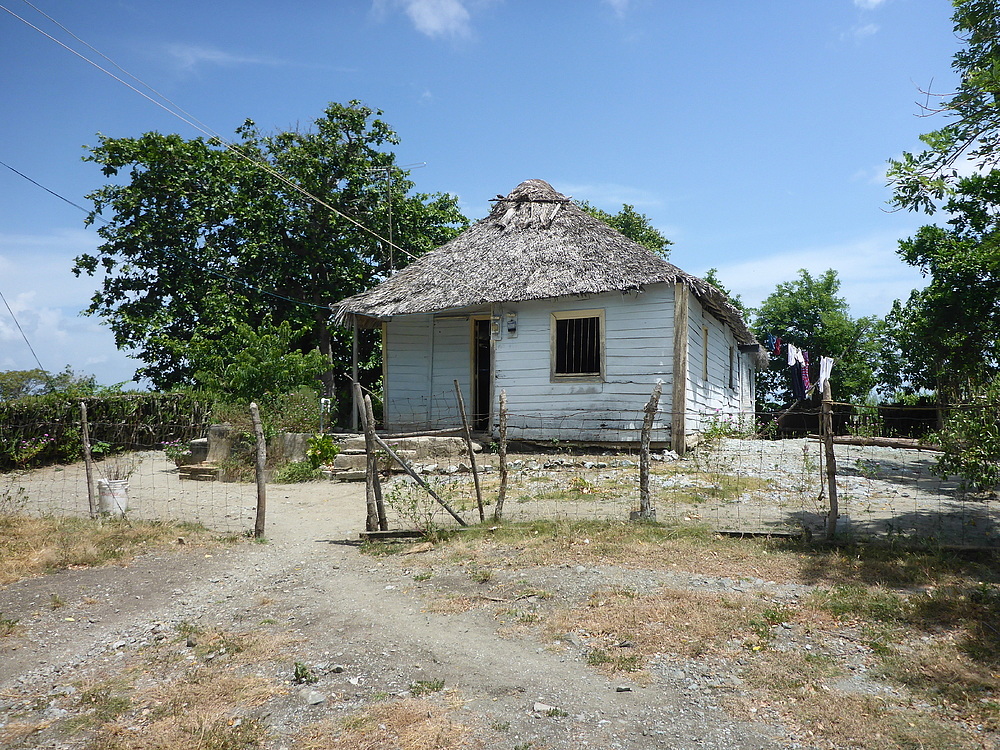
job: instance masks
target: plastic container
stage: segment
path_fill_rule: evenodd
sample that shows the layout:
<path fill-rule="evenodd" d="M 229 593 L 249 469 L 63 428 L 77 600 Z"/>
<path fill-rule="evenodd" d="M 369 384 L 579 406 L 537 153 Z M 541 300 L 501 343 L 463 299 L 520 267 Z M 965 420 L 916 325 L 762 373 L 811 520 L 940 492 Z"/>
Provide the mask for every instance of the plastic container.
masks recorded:
<path fill-rule="evenodd" d="M 113 480 L 99 479 L 97 483 L 98 491 L 98 509 L 100 513 L 105 514 L 124 515 L 128 508 L 128 491 L 129 485 L 127 480 Z"/>

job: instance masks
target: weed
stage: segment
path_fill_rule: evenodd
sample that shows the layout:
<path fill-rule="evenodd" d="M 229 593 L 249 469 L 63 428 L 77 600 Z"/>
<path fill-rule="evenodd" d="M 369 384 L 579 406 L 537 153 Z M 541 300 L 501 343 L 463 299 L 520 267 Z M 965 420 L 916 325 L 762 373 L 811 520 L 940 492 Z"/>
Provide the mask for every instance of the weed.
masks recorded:
<path fill-rule="evenodd" d="M 441 691 L 445 685 L 443 678 L 433 680 L 422 680 L 411 683 L 409 689 L 412 696 L 417 697 Z"/>
<path fill-rule="evenodd" d="M 500 732 L 509 732 L 510 728 L 510 721 L 498 721 L 491 724 L 491 728 L 495 731 Z"/>
<path fill-rule="evenodd" d="M 477 583 L 484 584 L 492 580 L 494 574 L 493 570 L 481 568 L 474 568 L 469 571 L 469 575 L 472 580 Z"/>
<path fill-rule="evenodd" d="M 413 574 L 412 579 L 417 582 L 421 582 L 426 581 L 432 578 L 433 574 L 431 571 L 424 571 L 424 572 Z"/>
<path fill-rule="evenodd" d="M 906 599 L 900 595 L 877 587 L 873 588 L 859 585 L 842 585 L 814 593 L 811 598 L 817 606 L 840 618 L 848 617 L 886 622 L 899 622 L 905 618 L 909 609 Z"/>
<path fill-rule="evenodd" d="M 318 467 L 314 467 L 312 463 L 308 461 L 302 461 L 298 462 L 289 462 L 280 467 L 274 474 L 273 481 L 278 484 L 289 484 L 307 482 L 317 479 L 321 476 Z"/>
<path fill-rule="evenodd" d="M 0 638 L 6 637 L 14 634 L 17 630 L 19 621 L 17 619 L 5 618 L 0 612 Z"/>
<path fill-rule="evenodd" d="M 319 678 L 311 669 L 309 666 L 297 660 L 294 664 L 293 679 L 296 684 L 313 684 L 318 682 Z"/>
<path fill-rule="evenodd" d="M 131 709 L 132 703 L 129 697 L 115 692 L 117 685 L 110 683 L 99 683 L 80 694 L 78 705 L 87 712 L 75 718 L 73 729 L 88 726 L 100 726 L 113 720 Z"/>
<path fill-rule="evenodd" d="M 565 718 L 569 716 L 568 712 L 565 711 L 556 707 L 553 707 L 548 709 L 545 713 L 546 716 L 554 718 Z"/>
<path fill-rule="evenodd" d="M 50 600 L 49 604 L 50 608 L 54 610 L 64 607 L 65 603 L 57 593 L 52 593 L 50 596 Z"/>
<path fill-rule="evenodd" d="M 255 717 L 240 717 L 236 719 L 219 718 L 211 721 L 201 721 L 195 726 L 188 729 L 188 733 L 196 743 L 197 747 L 203 750 L 245 750 L 260 747 L 267 735 L 266 723 Z"/>

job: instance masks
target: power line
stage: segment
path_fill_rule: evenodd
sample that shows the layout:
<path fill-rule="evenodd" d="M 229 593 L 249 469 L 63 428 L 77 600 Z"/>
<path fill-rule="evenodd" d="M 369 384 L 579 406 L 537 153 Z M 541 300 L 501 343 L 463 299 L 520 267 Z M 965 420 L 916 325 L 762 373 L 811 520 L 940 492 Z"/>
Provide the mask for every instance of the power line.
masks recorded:
<path fill-rule="evenodd" d="M 2 300 L 8 311 L 15 325 L 20 333 L 40 370 L 47 372 L 40 362 L 38 357 L 12 309 L 1 290 L 0 292 L 0 300 Z"/>
<path fill-rule="evenodd" d="M 176 117 L 198 131 L 216 140 L 222 145 L 253 165 L 263 170 L 296 192 L 351 223 L 370 235 L 414 260 L 416 256 L 383 237 L 357 220 L 334 207 L 283 175 L 266 163 L 257 160 L 209 128 L 204 127 L 193 117 L 186 117 L 155 99 L 71 47 L 12 11 L 4 5 L 0 5 L 2 10 L 99 70 L 170 114 Z M 126 71 L 90 45 L 66 30 L 72 36 L 120 69 L 131 78 L 169 102 L 168 100 L 138 78 Z M 63 26 L 42 12 L 47 19 L 51 20 L 65 30 Z M 22 0 L 34 9 L 30 2 Z"/>
<path fill-rule="evenodd" d="M 167 249 L 163 250 L 175 260 L 191 265 L 207 273 L 242 285 L 248 289 L 274 298 L 300 305 L 318 309 L 329 310 L 329 305 L 318 305 L 277 294 L 257 287 L 244 280 L 216 271 L 207 266 L 198 263 L 192 259 L 183 257 Z M 0 164 L 16 174 L 61 200 L 89 215 L 90 211 L 38 182 L 11 166 L 0 160 Z M 100 215 L 93 217 L 106 225 L 110 223 Z"/>

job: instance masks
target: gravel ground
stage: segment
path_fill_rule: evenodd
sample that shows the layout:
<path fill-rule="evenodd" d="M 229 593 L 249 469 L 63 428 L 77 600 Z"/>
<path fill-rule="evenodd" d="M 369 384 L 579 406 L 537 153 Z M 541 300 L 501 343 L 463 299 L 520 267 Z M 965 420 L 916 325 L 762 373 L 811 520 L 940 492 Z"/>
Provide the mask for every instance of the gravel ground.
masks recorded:
<path fill-rule="evenodd" d="M 741 659 L 656 655 L 641 678 L 600 673 L 585 663 L 596 640 L 581 631 L 556 640 L 532 629 L 504 626 L 503 608 L 514 583 L 552 592 L 551 600 L 521 602 L 524 607 L 572 607 L 596 591 L 619 585 L 640 592 L 669 588 L 792 604 L 810 592 L 807 586 L 666 571 L 629 570 L 614 566 L 501 567 L 486 586 L 471 580 L 467 571 L 435 551 L 382 559 L 359 554 L 356 537 L 364 516 L 364 485 L 319 482 L 268 486 L 267 543 L 206 548 L 183 544 L 145 555 L 122 567 L 66 571 L 0 588 L 0 617 L 19 621 L 19 632 L 0 641 L 0 746 L 14 748 L 84 748 L 91 735 L 68 728 L 89 710 L 79 696 L 87 685 L 149 672 L 152 681 L 162 662 L 195 670 L 224 669 L 262 681 L 268 694 L 258 703 L 232 706 L 233 716 L 261 716 L 268 726 L 267 748 L 297 748 L 303 726 L 329 719 L 338 721 L 385 700 L 410 695 L 416 683 L 441 680 L 446 689 L 429 697 L 467 728 L 469 748 L 813 748 L 808 727 L 783 726 L 774 708 L 754 709 L 752 721 L 736 720 L 725 708 L 736 695 L 746 701 Z M 925 520 L 940 539 L 996 544 L 996 501 L 990 498 L 962 499 L 955 487 L 931 478 L 927 452 L 837 446 L 844 529 L 913 532 Z M 764 482 L 740 496 L 713 503 L 709 489 L 699 501 L 657 505 L 661 519 L 673 515 L 751 530 L 749 520 L 763 528 L 798 529 L 816 522 L 819 447 L 804 440 L 764 444 L 727 440 L 712 457 L 658 462 L 654 482 L 697 485 L 722 475 L 751 475 Z M 624 517 L 631 506 L 636 468 L 628 456 L 520 456 L 514 482 L 524 496 L 580 478 L 603 490 L 590 499 L 508 500 L 509 519 L 552 515 Z M 148 454 L 135 477 L 130 501 L 137 516 L 196 517 L 215 529 L 242 530 L 253 524 L 254 486 L 180 482 L 158 454 Z M 850 668 L 836 690 L 894 698 L 893 688 L 869 676 L 872 654 L 848 628 L 819 640 L 807 629 L 791 623 L 774 627 L 774 649 L 828 654 Z M 44 513 L 49 493 L 61 494 L 54 511 L 87 513 L 86 496 L 79 497 L 79 467 L 62 467 L 20 478 L 31 508 Z M 223 649 L 205 653 L 178 636 L 188 628 L 252 634 L 272 646 L 261 658 L 241 662 Z M 294 684 L 294 663 L 305 664 L 318 681 L 308 687 Z M 477 606 L 444 612 L 434 604 L 455 597 L 477 601 Z M 427 581 L 414 574 L 431 566 L 435 572 Z M 393 526 L 408 525 L 406 517 L 394 517 Z M 142 712 L 128 720 L 142 724 Z"/>
<path fill-rule="evenodd" d="M 309 722 L 342 717 L 422 680 L 443 680 L 455 718 L 472 729 L 470 747 L 549 748 L 761 748 L 799 746 L 782 728 L 763 722 L 750 724 L 732 719 L 720 707 L 715 684 L 706 667 L 657 660 L 646 684 L 604 676 L 584 664 L 585 645 L 547 643 L 530 634 L 499 634 L 496 621 L 483 609 L 441 615 L 425 608 L 427 590 L 396 562 L 360 555 L 355 542 L 365 494 L 358 485 L 326 485 L 323 498 L 310 486 L 272 486 L 267 545 L 247 544 L 207 551 L 188 546 L 148 554 L 123 567 L 68 571 L 15 583 L 0 590 L 0 613 L 23 624 L 20 634 L 0 640 L 0 743 L 6 747 L 85 748 L 88 734 L 68 732 L 66 723 L 86 710 L 78 699 L 82 686 L 134 672 L 155 648 L 195 664 L 195 656 L 176 635 L 181 624 L 228 630 L 254 629 L 281 643 L 294 642 L 290 656 L 244 667 L 280 689 L 260 710 L 268 718 L 270 748 L 294 748 L 294 733 Z M 569 601 L 624 573 L 610 569 L 581 572 L 569 567 L 532 571 Z M 292 660 L 309 665 L 320 680 L 304 692 L 291 683 Z M 35 728 L 23 738 L 17 731 L 27 725 Z M 53 595 L 64 605 L 53 609 Z"/>

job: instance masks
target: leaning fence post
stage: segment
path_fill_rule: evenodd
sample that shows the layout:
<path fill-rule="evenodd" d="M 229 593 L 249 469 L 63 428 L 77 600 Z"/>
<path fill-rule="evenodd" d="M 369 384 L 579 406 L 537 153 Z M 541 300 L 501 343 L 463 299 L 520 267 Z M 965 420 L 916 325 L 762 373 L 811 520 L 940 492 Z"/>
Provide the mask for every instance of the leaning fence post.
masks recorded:
<path fill-rule="evenodd" d="M 379 524 L 379 519 L 375 496 L 375 483 L 377 479 L 377 463 L 376 447 L 374 439 L 374 431 L 370 429 L 364 397 L 360 384 L 355 381 L 353 386 L 354 390 L 354 400 L 357 405 L 357 412 L 360 416 L 361 425 L 365 439 L 366 461 L 366 531 L 377 531 Z"/>
<path fill-rule="evenodd" d="M 256 403 L 251 403 L 249 407 L 254 429 L 256 441 L 256 449 L 255 472 L 257 488 L 257 503 L 254 533 L 254 538 L 260 538 L 264 535 L 266 511 L 266 478 L 265 474 L 266 456 L 266 444 L 258 407 Z"/>
<path fill-rule="evenodd" d="M 507 450 L 507 395 L 505 390 L 501 390 L 499 400 L 499 465 L 500 483 L 494 517 L 497 522 L 501 522 L 508 481 Z"/>
<path fill-rule="evenodd" d="M 373 450 L 368 459 L 375 508 L 379 530 L 388 531 L 388 524 L 386 516 L 378 467 L 378 456 Z M 370 395 L 365 394 L 363 399 L 366 430 L 366 445 L 368 431 L 375 435 L 375 419 Z M 374 441 L 371 442 L 374 450 Z"/>
<path fill-rule="evenodd" d="M 468 525 L 427 483 L 424 479 L 420 477 L 406 461 L 401 457 L 384 441 L 377 434 L 373 433 L 373 437 L 376 443 L 422 487 L 462 526 Z"/>
<path fill-rule="evenodd" d="M 832 393 L 829 378 L 823 384 L 822 405 L 822 430 L 825 448 L 828 493 L 830 506 L 826 521 L 826 541 L 832 541 L 835 537 L 839 506 L 836 481 L 837 466 L 833 438 L 832 409 Z"/>
<path fill-rule="evenodd" d="M 463 397 L 459 381 L 455 378 L 454 383 L 456 392 L 460 415 L 463 426 L 463 430 L 473 476 L 479 514 L 481 523 L 485 521 L 484 506 L 476 459 L 471 434 L 471 428 L 467 416 Z"/>
<path fill-rule="evenodd" d="M 94 498 L 93 477 L 93 465 L 90 440 L 89 437 L 89 427 L 87 413 L 87 407 L 85 401 L 81 400 L 80 404 L 81 412 L 81 427 L 87 486 L 87 491 L 90 517 L 94 519 L 97 515 L 97 509 Z"/>
<path fill-rule="evenodd" d="M 649 487 L 650 455 L 650 442 L 653 423 L 657 412 L 662 389 L 662 381 L 657 380 L 648 403 L 644 408 L 645 414 L 641 433 L 640 448 L 640 460 L 639 483 L 640 505 L 639 511 L 630 514 L 630 520 L 655 520 L 655 510 L 651 507 Z"/>

